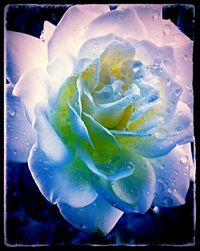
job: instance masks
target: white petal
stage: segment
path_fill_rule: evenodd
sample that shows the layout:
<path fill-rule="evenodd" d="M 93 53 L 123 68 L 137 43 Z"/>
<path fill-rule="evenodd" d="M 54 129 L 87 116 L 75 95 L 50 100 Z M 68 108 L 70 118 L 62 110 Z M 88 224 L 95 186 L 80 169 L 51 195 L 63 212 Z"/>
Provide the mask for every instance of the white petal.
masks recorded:
<path fill-rule="evenodd" d="M 140 19 L 144 26 L 147 33 L 148 42 L 149 41 L 151 41 L 155 43 L 156 44 L 160 45 L 160 43 L 162 39 L 161 23 L 162 17 L 162 5 L 156 4 L 133 4 L 135 5 L 130 4 L 126 5 L 127 4 L 123 4 L 118 6 L 117 10 L 121 10 L 132 9 L 136 10 L 138 18 Z M 135 39 L 140 39 L 140 37 L 139 37 Z"/>
<path fill-rule="evenodd" d="M 42 43 L 40 39 L 34 37 L 26 34 L 10 31 L 6 31 L 6 72 L 8 80 L 13 84 L 15 84 L 22 75 L 24 73 L 36 67 L 40 68 L 44 68 L 47 64 L 47 60 L 46 45 Z"/>
<path fill-rule="evenodd" d="M 27 72 L 23 75 L 22 76 L 17 83 L 13 91 L 13 95 L 21 97 L 23 103 L 25 107 L 26 113 L 28 117 L 29 120 L 32 121 L 34 114 L 34 109 L 37 102 L 47 100 L 49 95 L 50 85 L 51 81 L 48 75 L 43 70 L 39 69 L 34 69 L 28 72 Z"/>
<path fill-rule="evenodd" d="M 61 87 L 66 80 L 72 73 L 75 63 L 75 61 L 73 57 L 68 53 L 62 53 L 64 54 L 60 57 L 58 57 L 53 61 L 51 62 L 47 65 L 46 70 L 51 78 L 51 80 L 49 84 L 51 84 L 51 91 L 49 95 L 49 103 L 53 105 L 56 100 L 57 100 L 57 96 Z"/>
<path fill-rule="evenodd" d="M 172 48 L 168 46 L 158 46 L 156 45 L 152 42 L 145 40 L 139 41 L 132 39 L 127 40 L 132 44 L 136 51 L 136 54 L 134 59 L 137 60 L 141 61 L 145 66 L 149 65 L 153 65 L 156 61 L 160 61 L 160 67 L 166 71 L 170 77 L 175 78 L 177 71 L 177 69 L 175 61 L 174 52 Z"/>
<path fill-rule="evenodd" d="M 109 44 L 117 40 L 118 41 L 120 41 L 120 39 L 113 34 L 108 34 L 108 35 L 92 38 L 86 41 L 81 47 L 78 54 L 78 58 L 88 58 L 93 59 L 98 58 Z"/>
<path fill-rule="evenodd" d="M 28 163 L 31 173 L 38 187 L 45 198 L 49 201 L 54 204 L 61 203 L 67 203 L 73 207 L 80 207 L 88 205 L 96 199 L 97 195 L 93 187 L 90 183 L 91 177 L 91 173 L 87 168 L 80 160 L 76 159 L 72 161 L 67 163 L 67 160 L 58 162 L 52 161 L 46 155 L 37 144 L 32 147 Z M 48 138 L 46 144 L 50 144 L 53 142 L 48 142 Z M 56 146 L 53 151 L 57 151 Z"/>
<path fill-rule="evenodd" d="M 123 213 L 103 200 L 99 195 L 96 200 L 88 206 L 80 208 L 73 208 L 69 206 L 66 204 L 58 204 L 59 209 L 64 218 L 67 220 L 77 228 L 83 231 L 88 233 L 92 233 L 96 232 L 102 235 L 105 235 L 109 233 L 113 228 L 122 215 Z"/>
<path fill-rule="evenodd" d="M 56 133 L 55 131 L 48 120 L 48 110 L 49 108 L 47 104 L 39 103 L 38 103 L 35 109 L 35 116 L 34 118 L 33 125 L 36 130 L 37 142 L 42 151 L 44 152 L 47 158 L 53 161 L 58 162 L 69 162 L 71 159 L 71 153 L 69 149 L 64 145 L 62 141 Z"/>
<path fill-rule="evenodd" d="M 47 43 L 51 37 L 56 28 L 56 26 L 51 23 L 47 21 L 45 21 L 43 27 L 43 31 L 41 35 L 45 42 Z"/>
<path fill-rule="evenodd" d="M 186 45 L 191 42 L 190 38 L 185 35 L 171 20 L 162 20 L 162 36 L 163 34 L 162 40 L 162 44 L 170 46 L 174 48 L 174 52 L 177 48 L 179 48 Z"/>
<path fill-rule="evenodd" d="M 176 146 L 168 155 L 150 161 L 154 167 L 155 172 L 157 181 L 156 192 L 154 200 L 154 205 L 162 207 L 169 207 L 178 206 L 184 204 L 186 195 L 189 188 L 190 179 L 190 175 L 189 158 L 184 150 L 182 150 L 180 146 Z"/>
<path fill-rule="evenodd" d="M 69 8 L 64 15 L 57 26 L 55 31 L 54 31 L 53 35 L 49 41 L 48 48 L 49 48 L 48 53 L 49 59 L 50 61 L 57 57 L 58 54 L 62 53 L 66 49 L 74 55 L 76 56 L 80 47 L 84 43 L 83 36 L 87 27 L 92 20 L 102 14 L 109 11 L 109 7 L 105 5 L 76 5 Z"/>
<path fill-rule="evenodd" d="M 109 34 L 112 33 L 124 39 L 129 38 L 127 37 L 132 37 L 136 39 L 145 39 L 146 37 L 146 31 L 144 25 L 140 20 L 137 15 L 136 11 L 133 9 L 127 9 L 125 10 L 120 11 L 118 10 L 114 10 L 100 16 L 95 19 L 89 26 L 85 35 L 87 39 L 96 37 L 100 36 L 104 36 Z"/>
<path fill-rule="evenodd" d="M 191 143 L 186 144 L 182 145 L 179 146 L 183 149 L 183 150 L 187 156 L 188 158 L 188 165 L 190 169 L 190 177 L 191 181 L 195 182 L 196 178 L 196 158 L 195 154 L 196 156 L 195 145 L 195 141 L 194 143 L 194 149 L 191 148 Z M 192 153 L 193 150 L 193 155 Z"/>
<path fill-rule="evenodd" d="M 193 108 L 193 82 L 193 42 L 191 41 L 184 46 L 181 46 L 174 51 L 175 59 L 176 57 L 177 72 L 177 76 L 176 81 L 182 86 L 183 90 L 180 100 L 187 104 L 190 108 Z"/>
<path fill-rule="evenodd" d="M 6 113 L 7 111 L 6 120 L 6 140 L 7 156 L 6 156 L 8 161 L 19 162 L 27 162 L 30 150 L 32 146 L 35 141 L 35 135 L 34 130 L 31 126 L 26 117 L 24 109 L 21 102 L 21 99 L 12 95 L 13 88 L 11 84 L 7 85 L 6 86 Z"/>

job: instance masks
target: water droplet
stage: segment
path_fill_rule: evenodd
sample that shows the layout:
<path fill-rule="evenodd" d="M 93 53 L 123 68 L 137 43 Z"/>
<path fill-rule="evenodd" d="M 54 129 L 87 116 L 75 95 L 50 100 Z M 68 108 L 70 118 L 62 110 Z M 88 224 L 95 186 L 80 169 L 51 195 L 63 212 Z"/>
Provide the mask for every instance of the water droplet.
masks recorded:
<path fill-rule="evenodd" d="M 165 166 L 163 163 L 161 166 L 160 164 L 160 169 L 163 170 Z"/>
<path fill-rule="evenodd" d="M 15 115 L 15 111 L 14 110 L 10 110 L 12 111 L 9 111 L 9 115 L 13 117 Z"/>
<path fill-rule="evenodd" d="M 168 193 L 172 193 L 172 189 L 170 188 L 167 189 Z"/>
<path fill-rule="evenodd" d="M 182 116 L 183 112 L 182 114 L 182 111 L 179 111 L 178 115 L 181 116 Z"/>
<path fill-rule="evenodd" d="M 13 152 L 15 156 L 17 153 L 17 151 L 15 150 Z"/>
<path fill-rule="evenodd" d="M 186 53 L 184 56 L 184 60 L 187 61 L 188 59 L 188 55 Z"/>
<path fill-rule="evenodd" d="M 151 193 L 148 189 L 146 192 L 147 195 L 150 195 Z"/>
<path fill-rule="evenodd" d="M 161 62 L 161 59 L 160 58 L 156 58 L 154 61 L 153 66 L 157 67 L 160 66 Z"/>
<path fill-rule="evenodd" d="M 81 228 L 83 229 L 86 229 L 86 226 L 84 225 L 83 224 Z"/>
<path fill-rule="evenodd" d="M 153 209 L 154 213 L 159 213 L 159 209 L 156 205 Z"/>
<path fill-rule="evenodd" d="M 44 31 L 42 31 L 40 36 L 40 40 L 43 42 L 45 42 Z"/>
<path fill-rule="evenodd" d="M 26 142 L 26 145 L 29 146 L 31 144 L 28 142 Z"/>
<path fill-rule="evenodd" d="M 180 126 L 178 127 L 176 127 L 176 131 L 180 132 L 183 128 Z"/>
<path fill-rule="evenodd" d="M 132 67 L 133 67 L 133 71 L 134 73 L 138 72 L 141 68 L 142 67 L 142 63 L 141 62 L 137 60 L 138 61 L 134 61 Z"/>
<path fill-rule="evenodd" d="M 187 163 L 188 159 L 188 156 L 184 155 L 186 156 L 182 156 L 180 160 L 181 163 L 183 164 Z"/>
<path fill-rule="evenodd" d="M 170 25 L 165 25 L 163 29 L 163 33 L 166 35 L 170 33 L 171 28 Z"/>
<path fill-rule="evenodd" d="M 174 173 L 176 175 L 179 173 L 177 169 Z"/>
<path fill-rule="evenodd" d="M 179 95 L 181 91 L 181 89 L 180 88 L 176 88 L 175 91 L 175 95 L 178 96 L 179 96 Z"/>
<path fill-rule="evenodd" d="M 156 21 L 157 19 L 158 21 L 159 15 L 160 15 L 159 10 L 156 10 L 153 12 L 152 19 Z"/>
<path fill-rule="evenodd" d="M 14 137 L 16 141 L 18 138 L 17 136 Z"/>
<path fill-rule="evenodd" d="M 163 181 L 158 180 L 157 183 L 158 191 L 162 191 L 160 192 L 164 191 L 165 187 L 163 183 L 161 182 Z"/>
<path fill-rule="evenodd" d="M 171 206 L 173 204 L 173 200 L 170 198 L 166 198 L 165 197 L 164 202 L 166 206 Z"/>

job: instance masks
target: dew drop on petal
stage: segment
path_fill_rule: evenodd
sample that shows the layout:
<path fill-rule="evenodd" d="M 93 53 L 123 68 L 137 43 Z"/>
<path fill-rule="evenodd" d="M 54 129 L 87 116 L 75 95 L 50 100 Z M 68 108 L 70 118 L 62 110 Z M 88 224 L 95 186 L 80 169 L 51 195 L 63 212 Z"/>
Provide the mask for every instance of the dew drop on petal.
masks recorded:
<path fill-rule="evenodd" d="M 168 206 L 172 205 L 173 204 L 173 200 L 170 198 L 165 198 L 164 201 L 165 205 Z"/>
<path fill-rule="evenodd" d="M 157 183 L 158 190 L 162 192 L 163 190 L 164 192 L 165 187 L 163 183 L 161 182 L 163 181 L 158 180 Z"/>
<path fill-rule="evenodd" d="M 159 16 L 159 11 L 157 10 L 155 10 L 152 16 L 153 21 L 154 20 L 158 20 Z"/>
<path fill-rule="evenodd" d="M 165 35 L 166 35 L 170 33 L 171 29 L 170 25 L 165 25 L 163 29 L 164 36 Z"/>
<path fill-rule="evenodd" d="M 42 31 L 40 36 L 40 40 L 43 42 L 45 42 L 44 33 L 44 31 Z"/>
<path fill-rule="evenodd" d="M 9 110 L 9 114 L 11 117 L 15 116 L 15 112 L 16 111 L 12 110 L 10 112 Z"/>
<path fill-rule="evenodd" d="M 182 156 L 180 160 L 181 163 L 183 164 L 187 163 L 188 159 L 189 158 L 185 155 L 186 156 Z"/>
<path fill-rule="evenodd" d="M 155 206 L 153 209 L 153 212 L 157 214 L 158 212 L 159 214 L 159 207 Z"/>
<path fill-rule="evenodd" d="M 166 85 L 169 87 L 171 85 L 171 81 L 169 80 L 167 80 Z"/>
<path fill-rule="evenodd" d="M 170 188 L 167 189 L 168 193 L 172 193 L 172 189 Z"/>

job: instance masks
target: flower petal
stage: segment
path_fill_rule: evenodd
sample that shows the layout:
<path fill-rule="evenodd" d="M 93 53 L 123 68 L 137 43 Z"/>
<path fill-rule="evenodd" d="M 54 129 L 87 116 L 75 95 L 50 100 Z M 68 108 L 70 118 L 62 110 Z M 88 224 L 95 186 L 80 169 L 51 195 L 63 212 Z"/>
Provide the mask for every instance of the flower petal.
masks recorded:
<path fill-rule="evenodd" d="M 187 143 L 189 144 L 180 145 L 179 147 L 181 147 L 185 153 L 188 158 L 188 165 L 190 169 L 190 177 L 191 181 L 195 182 L 196 178 L 196 156 L 195 158 L 196 153 L 195 148 L 195 143 L 194 145 L 194 149 L 192 149 L 191 143 Z"/>
<path fill-rule="evenodd" d="M 176 49 L 174 53 L 175 54 L 177 69 L 177 81 L 181 86 L 183 90 L 180 100 L 187 104 L 192 110 L 193 108 L 193 64 L 192 60 L 193 56 L 193 42 L 191 41 L 186 44 L 186 45 Z"/>
<path fill-rule="evenodd" d="M 67 10 L 57 26 L 48 44 L 48 55 L 50 61 L 54 59 L 67 48 L 67 50 L 76 56 L 80 47 L 83 43 L 83 36 L 86 28 L 92 20 L 100 15 L 109 11 L 109 7 L 106 5 L 76 5 L 71 7 Z"/>
<path fill-rule="evenodd" d="M 7 77 L 10 83 L 15 84 L 22 75 L 24 73 L 36 67 L 45 69 L 44 68 L 46 65 L 47 61 L 47 57 L 45 44 L 40 41 L 39 39 L 26 34 L 10 31 L 6 31 L 6 71 Z"/>
<path fill-rule="evenodd" d="M 49 201 L 54 204 L 61 203 L 67 203 L 73 207 L 80 207 L 88 205 L 96 199 L 97 195 L 93 187 L 89 182 L 91 178 L 91 173 L 84 164 L 77 158 L 71 161 L 66 159 L 58 162 L 52 160 L 48 157 L 46 155 L 36 143 L 32 149 L 30 155 L 28 163 L 32 175 L 36 183 L 44 197 Z M 57 151 L 56 146 L 53 151 Z"/>
<path fill-rule="evenodd" d="M 97 37 L 89 39 L 81 46 L 78 54 L 78 58 L 88 58 L 92 59 L 99 58 L 100 56 L 108 45 L 113 42 L 116 41 L 120 41 L 120 38 L 117 37 L 113 34 L 108 34 L 108 35 Z"/>
<path fill-rule="evenodd" d="M 192 122 L 193 117 L 192 113 L 190 109 L 185 103 L 179 102 L 173 117 L 169 122 L 153 129 L 149 131 L 149 135 L 142 137 L 119 137 L 119 141 L 126 149 L 131 149 L 138 154 L 142 156 L 150 158 L 159 157 L 164 155 L 168 153 L 178 144 L 184 144 L 193 141 L 193 126 Z"/>
<path fill-rule="evenodd" d="M 34 109 L 36 104 L 40 101 L 47 100 L 49 96 L 50 87 L 50 83 L 51 81 L 48 75 L 43 70 L 39 69 L 34 69 L 30 71 L 22 75 L 22 76 L 17 83 L 13 91 L 13 95 L 21 97 L 23 103 L 25 107 L 26 112 L 26 116 L 27 114 L 29 120 L 32 121 L 34 116 Z"/>
<path fill-rule="evenodd" d="M 62 53 L 64 54 L 60 57 L 57 57 L 54 61 L 50 62 L 47 66 L 46 69 L 49 74 L 51 78 L 51 88 L 50 99 L 52 103 L 55 102 L 58 93 L 61 87 L 66 80 L 71 74 L 73 70 L 75 62 L 75 59 L 68 53 Z"/>
<path fill-rule="evenodd" d="M 60 211 L 64 218 L 77 228 L 81 230 L 82 231 L 89 233 L 94 233 L 96 232 L 102 235 L 105 235 L 109 233 L 113 228 L 122 215 L 123 213 L 103 200 L 99 195 L 96 200 L 88 206 L 80 208 L 73 208 L 67 205 L 68 204 L 63 204 L 59 203 L 58 206 Z"/>
<path fill-rule="evenodd" d="M 154 201 L 154 205 L 162 207 L 169 207 L 178 206 L 184 204 L 186 195 L 189 188 L 190 180 L 190 176 L 189 157 L 185 154 L 188 154 L 183 150 L 182 150 L 180 146 L 175 147 L 170 153 L 160 158 L 150 160 L 155 171 L 157 183 L 156 184 L 156 191 Z"/>
<path fill-rule="evenodd" d="M 94 146 L 94 150 L 92 150 L 88 153 L 79 150 L 80 158 L 83 160 L 90 170 L 97 174 L 106 179 L 112 180 L 116 180 L 129 175 L 132 173 L 133 165 L 130 161 L 132 160 L 130 153 L 121 147 L 113 135 L 105 128 L 97 122 L 89 115 L 83 113 L 82 118 L 88 130 L 91 139 Z"/>
<path fill-rule="evenodd" d="M 51 161 L 60 162 L 65 162 L 63 163 L 70 161 L 72 157 L 71 151 L 65 146 L 51 125 L 48 120 L 48 112 L 49 108 L 47 104 L 45 103 L 38 103 L 35 109 L 35 117 L 33 123 L 33 125 L 36 130 L 36 136 L 38 145 L 40 148 Z"/>
<path fill-rule="evenodd" d="M 158 47 L 158 46 L 151 42 L 146 40 L 138 41 L 131 38 L 127 40 L 132 44 L 136 51 L 135 58 L 135 60 L 138 60 L 142 62 L 145 66 L 152 65 L 159 61 L 160 65 L 160 67 L 166 71 L 170 77 L 175 78 L 177 72 L 177 68 L 173 49 L 171 47 L 167 46 Z"/>
<path fill-rule="evenodd" d="M 129 38 L 127 37 L 132 37 L 136 39 L 145 39 L 146 37 L 146 31 L 144 25 L 140 20 L 137 15 L 136 11 L 133 9 L 128 9 L 120 11 L 117 9 L 104 14 L 103 14 L 92 21 L 87 30 L 84 36 L 88 39 L 96 37 L 103 36 L 107 35 L 111 33 L 115 34 L 120 37 L 124 39 Z"/>
<path fill-rule="evenodd" d="M 80 117 L 77 113 L 72 107 L 70 104 L 67 104 L 67 106 L 69 110 L 69 119 L 70 127 L 73 133 L 81 139 L 82 139 L 88 143 L 92 146 L 93 146 L 92 142 L 88 133 L 88 131 L 85 125 Z"/>
<path fill-rule="evenodd" d="M 56 26 L 51 23 L 47 21 L 45 21 L 43 26 L 43 30 L 41 35 L 44 40 L 44 42 L 45 42 L 47 43 L 50 39 L 52 35 L 56 28 Z"/>
<path fill-rule="evenodd" d="M 6 113 L 7 111 L 6 120 L 6 124 L 7 128 L 6 133 L 7 161 L 20 162 L 27 162 L 29 153 L 32 146 L 35 141 L 35 134 L 33 128 L 32 128 L 30 123 L 27 121 L 24 109 L 21 102 L 21 99 L 12 95 L 13 87 L 11 84 L 7 84 L 5 88 L 6 88 Z"/>
<path fill-rule="evenodd" d="M 103 198 L 114 206 L 126 212 L 132 212 L 144 213 L 148 210 L 152 203 L 154 196 L 156 180 L 153 168 L 151 166 L 147 160 L 143 159 L 138 156 L 133 156 L 132 161 L 134 166 L 133 173 L 129 176 L 115 181 L 109 182 L 101 178 L 98 182 L 97 191 Z"/>

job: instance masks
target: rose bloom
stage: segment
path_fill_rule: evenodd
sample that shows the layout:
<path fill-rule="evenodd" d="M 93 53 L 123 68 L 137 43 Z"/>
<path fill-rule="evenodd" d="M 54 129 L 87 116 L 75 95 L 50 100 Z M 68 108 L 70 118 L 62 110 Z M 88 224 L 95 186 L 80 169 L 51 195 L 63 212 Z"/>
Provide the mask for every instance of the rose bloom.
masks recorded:
<path fill-rule="evenodd" d="M 191 143 L 193 139 L 193 121 L 192 62 L 193 42 L 185 35 L 169 20 L 162 20 L 162 5 L 119 5 L 116 9 L 111 11 L 108 5 L 76 5 L 70 7 L 56 26 L 46 21 L 40 39 L 29 35 L 12 31 L 6 31 L 6 77 L 9 82 L 6 86 L 7 104 L 7 161 L 27 162 L 33 178 L 44 197 L 50 202 L 57 205 L 64 218 L 77 228 L 89 233 L 97 232 L 105 235 L 111 231 L 124 212 L 139 213 L 144 214 L 151 206 L 164 207 L 174 207 L 184 204 L 190 181 L 194 179 L 194 166 L 191 150 Z"/>

